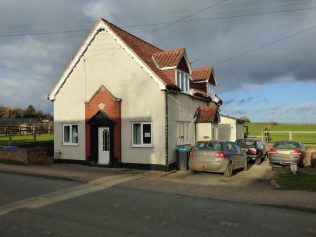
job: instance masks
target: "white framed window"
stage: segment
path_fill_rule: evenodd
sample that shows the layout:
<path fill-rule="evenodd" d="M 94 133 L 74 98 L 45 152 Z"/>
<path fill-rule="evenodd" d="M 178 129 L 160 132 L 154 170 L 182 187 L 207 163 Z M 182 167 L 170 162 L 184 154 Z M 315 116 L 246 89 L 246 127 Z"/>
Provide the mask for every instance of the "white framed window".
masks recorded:
<path fill-rule="evenodd" d="M 177 122 L 177 144 L 179 145 L 190 144 L 189 134 L 190 122 Z"/>
<path fill-rule="evenodd" d="M 78 125 L 76 124 L 64 124 L 63 127 L 63 145 L 78 145 Z"/>
<path fill-rule="evenodd" d="M 152 123 L 150 122 L 132 122 L 132 146 L 135 147 L 151 147 L 152 145 Z"/>
<path fill-rule="evenodd" d="M 215 86 L 210 83 L 205 84 L 207 85 L 207 92 L 208 96 L 210 96 L 213 100 L 215 96 Z"/>
<path fill-rule="evenodd" d="M 182 71 L 177 70 L 176 73 L 176 82 L 178 87 L 184 92 L 189 92 L 190 89 L 189 76 L 188 74 Z"/>

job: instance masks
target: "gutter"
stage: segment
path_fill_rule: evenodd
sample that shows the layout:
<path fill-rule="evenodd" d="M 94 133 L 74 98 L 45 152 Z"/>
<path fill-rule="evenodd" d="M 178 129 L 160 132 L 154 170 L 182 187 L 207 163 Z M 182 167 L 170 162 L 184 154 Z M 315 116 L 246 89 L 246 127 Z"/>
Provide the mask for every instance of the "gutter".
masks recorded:
<path fill-rule="evenodd" d="M 169 170 L 169 166 L 168 149 L 168 91 L 166 90 L 164 90 L 165 94 L 165 171 L 168 172 Z"/>

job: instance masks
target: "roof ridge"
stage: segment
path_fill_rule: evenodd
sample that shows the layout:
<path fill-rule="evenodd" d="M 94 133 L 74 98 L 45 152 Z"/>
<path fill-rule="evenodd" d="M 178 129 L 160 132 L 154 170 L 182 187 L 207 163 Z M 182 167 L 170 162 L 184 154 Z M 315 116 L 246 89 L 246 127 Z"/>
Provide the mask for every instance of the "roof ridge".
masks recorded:
<path fill-rule="evenodd" d="M 107 24 L 120 30 L 132 37 L 145 43 L 146 44 L 147 44 L 161 51 L 161 52 L 165 51 L 152 44 L 132 34 L 124 30 L 120 27 L 112 23 L 107 20 L 103 19 L 105 18 L 99 18 Z"/>
<path fill-rule="evenodd" d="M 163 50 L 160 52 L 156 52 L 159 53 L 173 52 L 176 51 L 181 51 L 181 50 L 185 51 L 185 48 L 175 48 L 173 49 Z"/>
<path fill-rule="evenodd" d="M 202 66 L 192 67 L 192 70 L 198 70 L 207 69 L 211 69 L 214 67 L 210 65 L 206 65 L 208 66 Z"/>

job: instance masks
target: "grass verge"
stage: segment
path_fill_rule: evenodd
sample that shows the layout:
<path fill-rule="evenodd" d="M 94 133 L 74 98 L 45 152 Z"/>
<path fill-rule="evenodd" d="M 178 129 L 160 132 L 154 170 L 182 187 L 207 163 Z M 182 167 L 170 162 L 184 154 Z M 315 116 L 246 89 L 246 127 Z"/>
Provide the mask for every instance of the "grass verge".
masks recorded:
<path fill-rule="evenodd" d="M 33 136 L 31 135 L 21 135 L 17 136 L 12 136 L 12 145 L 18 144 L 21 143 L 33 142 Z M 54 135 L 52 134 L 42 134 L 36 136 L 36 141 L 40 142 L 41 141 L 53 141 L 54 139 Z M 6 135 L 6 137 L 0 137 L 0 145 L 8 145 L 9 143 L 9 139 Z"/>
<path fill-rule="evenodd" d="M 275 177 L 276 182 L 284 188 L 289 189 L 295 189 L 312 191 L 316 191 L 316 175 L 300 174 L 299 173 L 295 175 L 291 173 L 286 173 L 284 174 L 280 174 Z"/>

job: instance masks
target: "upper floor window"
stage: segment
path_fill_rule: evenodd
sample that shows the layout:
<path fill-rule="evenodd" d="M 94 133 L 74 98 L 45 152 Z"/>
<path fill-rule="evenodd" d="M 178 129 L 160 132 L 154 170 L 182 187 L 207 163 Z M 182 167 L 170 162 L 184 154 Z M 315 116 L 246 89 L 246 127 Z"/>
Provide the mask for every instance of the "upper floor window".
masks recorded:
<path fill-rule="evenodd" d="M 177 75 L 176 82 L 178 87 L 184 92 L 189 92 L 190 88 L 189 83 L 189 75 L 186 73 L 181 71 L 177 71 Z"/>
<path fill-rule="evenodd" d="M 213 100 L 215 97 L 215 86 L 210 83 L 205 84 L 207 85 L 207 92 L 208 96 L 210 96 Z"/>

